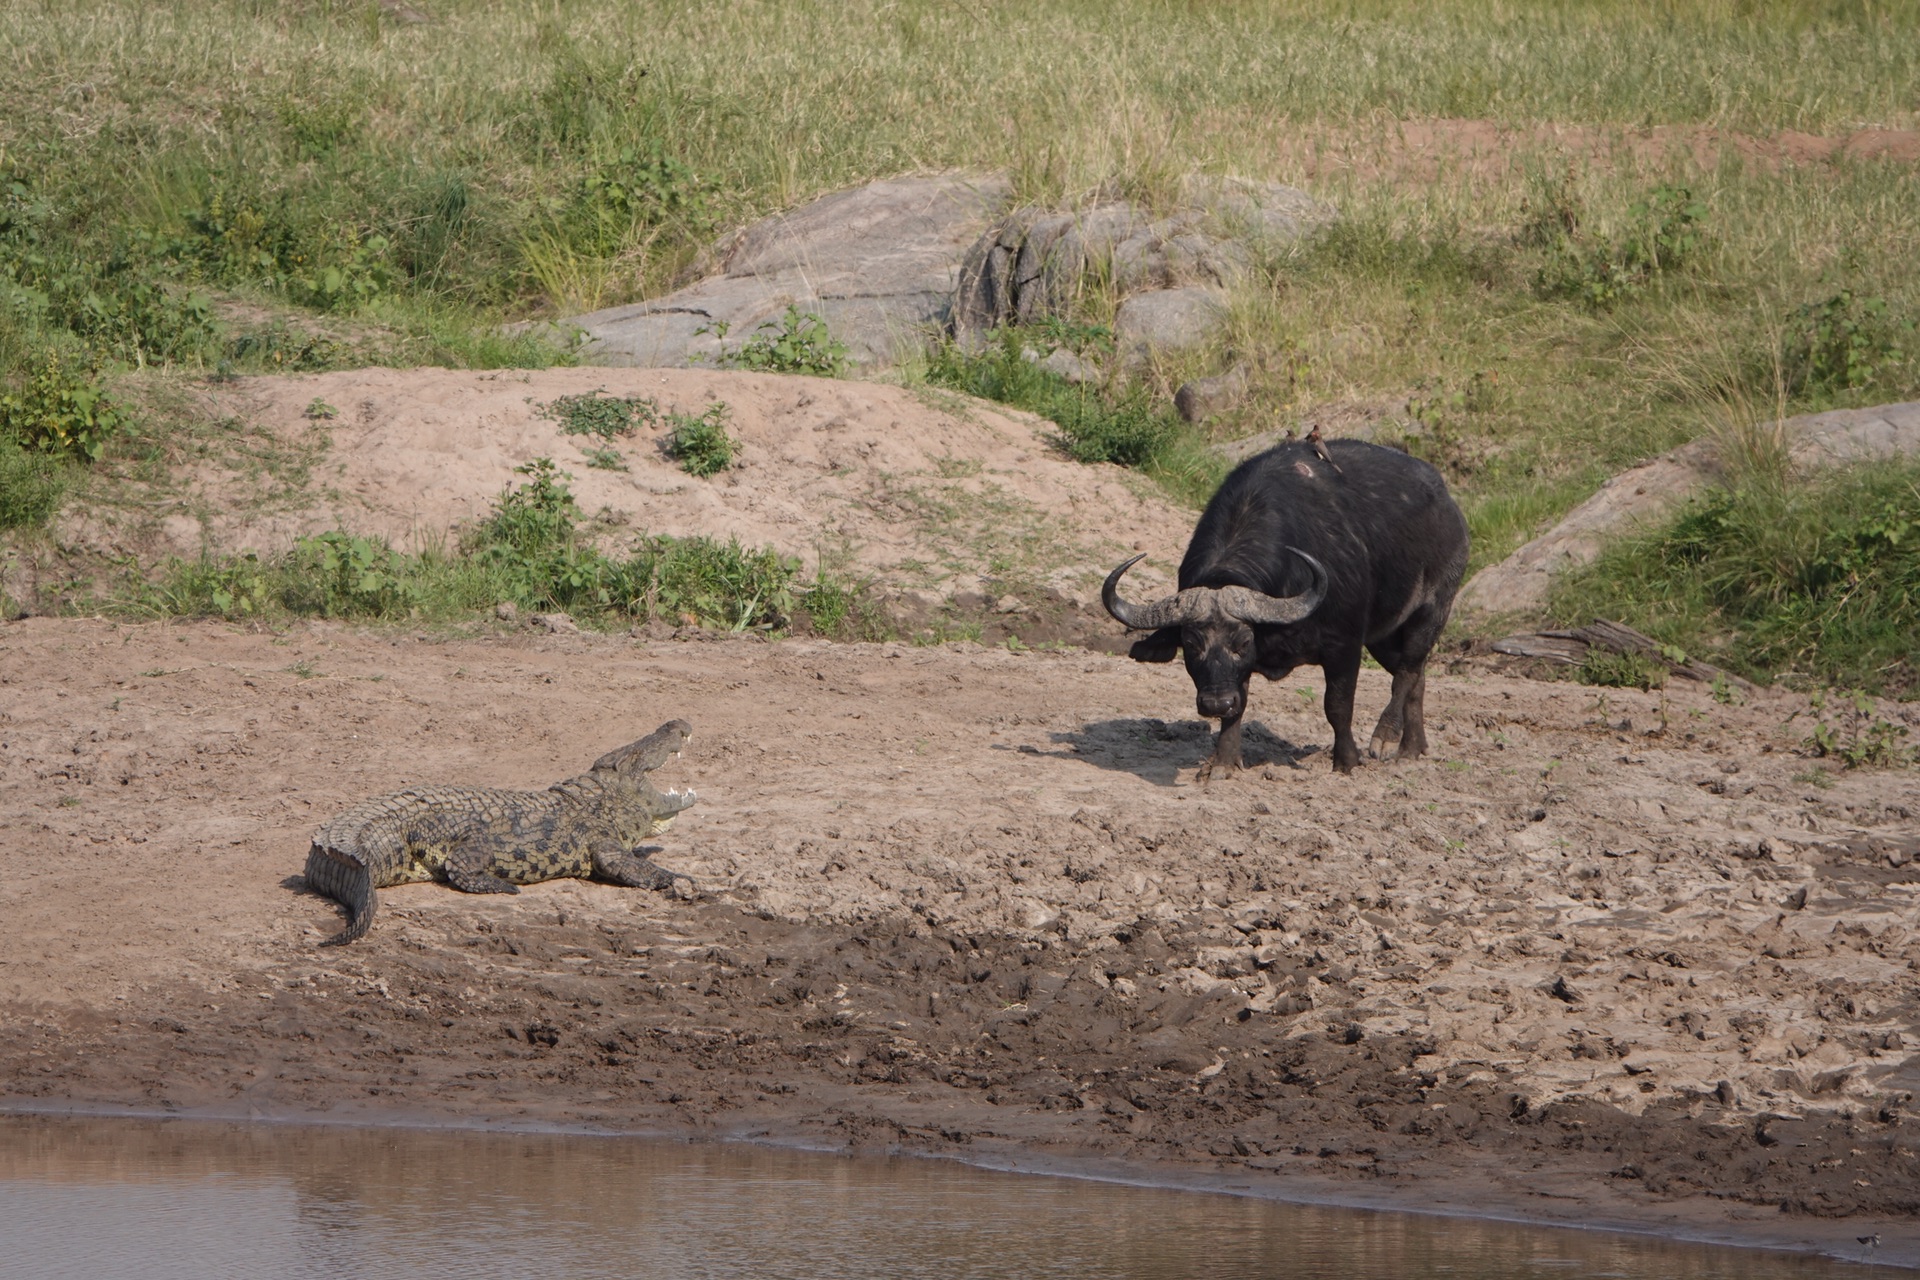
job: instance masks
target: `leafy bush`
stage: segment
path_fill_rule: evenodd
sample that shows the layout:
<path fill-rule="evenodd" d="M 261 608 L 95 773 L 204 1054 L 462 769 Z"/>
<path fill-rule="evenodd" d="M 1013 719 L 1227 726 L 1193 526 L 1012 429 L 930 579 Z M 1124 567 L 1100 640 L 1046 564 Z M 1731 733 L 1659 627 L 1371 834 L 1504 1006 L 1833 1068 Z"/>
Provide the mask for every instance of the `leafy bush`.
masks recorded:
<path fill-rule="evenodd" d="M 414 602 L 416 591 L 407 557 L 395 551 L 383 541 L 334 531 L 298 540 L 286 564 L 287 587 L 281 601 L 290 612 L 326 616 L 384 617 L 405 616 Z"/>
<path fill-rule="evenodd" d="M 1907 355 L 1900 342 L 1913 328 L 1911 322 L 1896 322 L 1883 298 L 1858 296 L 1846 289 L 1823 301 L 1803 305 L 1792 313 L 1783 370 L 1789 391 L 1839 392 L 1869 388 L 1889 367 L 1900 364 Z"/>
<path fill-rule="evenodd" d="M 628 616 L 723 627 L 730 630 L 771 629 L 785 626 L 793 609 L 793 588 L 800 562 L 769 549 L 747 550 L 735 538 L 723 543 L 701 536 L 678 538 L 655 536 L 637 540 L 631 558 L 614 565 L 610 580 L 617 593 L 611 602 Z"/>
<path fill-rule="evenodd" d="M 124 412 L 107 395 L 97 379 L 73 374 L 59 351 L 47 350 L 38 369 L 24 384 L 0 392 L 0 439 L 10 439 L 40 452 L 88 460 L 99 459 L 109 438 L 124 424 Z"/>
<path fill-rule="evenodd" d="M 558 211 L 566 241 L 580 251 L 609 257 L 627 247 L 644 229 L 672 221 L 686 231 L 696 233 L 710 227 L 713 221 L 705 186 L 688 165 L 665 154 L 657 141 L 649 148 L 625 147 L 598 161 L 576 185 Z"/>
<path fill-rule="evenodd" d="M 754 335 L 736 351 L 726 352 L 724 345 L 730 326 L 723 321 L 697 329 L 696 333 L 712 332 L 720 341 L 723 349 L 717 363 L 722 367 L 768 372 L 804 374 L 837 378 L 847 367 L 848 348 L 832 338 L 824 320 L 816 314 L 799 311 L 796 305 L 789 304 L 780 322 L 766 321 L 756 328 Z"/>
<path fill-rule="evenodd" d="M 1629 207 L 1626 228 L 1609 242 L 1595 242 L 1584 236 L 1577 204 L 1569 196 L 1546 200 L 1526 210 L 1521 239 L 1547 243 L 1549 257 L 1536 276 L 1536 289 L 1545 296 L 1573 298 L 1596 308 L 1606 307 L 1641 290 L 1656 277 L 1688 267 L 1705 243 L 1701 223 L 1708 210 L 1685 186 L 1661 184 Z"/>
<path fill-rule="evenodd" d="M 490 517 L 470 536 L 464 549 L 497 576 L 505 596 L 536 607 L 570 609 L 580 604 L 601 605 L 605 599 L 606 560 L 594 549 L 580 541 L 576 528 L 581 512 L 566 483 L 567 477 L 549 458 L 539 458 L 514 470 L 530 479 L 500 496 Z"/>
<path fill-rule="evenodd" d="M 170 246 L 172 256 L 197 267 L 221 284 L 262 284 L 286 296 L 292 302 L 325 311 L 350 309 L 390 292 L 400 279 L 390 260 L 390 242 L 385 236 L 360 230 L 314 211 L 310 205 L 296 204 L 292 191 L 283 191 L 271 199 L 254 194 L 217 191 L 204 206 L 186 215 L 186 233 Z"/>
<path fill-rule="evenodd" d="M 1912 638 L 1920 633 L 1920 462 L 1874 464 L 1788 483 L 1754 482 L 1701 495 L 1661 530 L 1612 545 L 1587 568 L 1568 574 L 1554 593 L 1553 612 L 1562 618 L 1617 617 L 1659 638 L 1761 679 L 1790 674 L 1816 682 L 1902 694 L 1920 688 Z"/>
<path fill-rule="evenodd" d="M 564 434 L 592 436 L 604 442 L 632 434 L 643 427 L 650 427 L 659 421 L 658 403 L 653 398 L 635 396 L 613 397 L 598 389 L 590 393 L 560 397 L 541 406 L 542 415 L 557 422 Z"/>
<path fill-rule="evenodd" d="M 726 432 L 726 424 L 730 411 L 724 402 L 713 402 L 702 415 L 695 416 L 681 413 L 669 413 L 665 419 L 671 428 L 666 441 L 667 453 L 678 461 L 683 470 L 697 477 L 708 477 L 731 466 L 738 442 Z"/>

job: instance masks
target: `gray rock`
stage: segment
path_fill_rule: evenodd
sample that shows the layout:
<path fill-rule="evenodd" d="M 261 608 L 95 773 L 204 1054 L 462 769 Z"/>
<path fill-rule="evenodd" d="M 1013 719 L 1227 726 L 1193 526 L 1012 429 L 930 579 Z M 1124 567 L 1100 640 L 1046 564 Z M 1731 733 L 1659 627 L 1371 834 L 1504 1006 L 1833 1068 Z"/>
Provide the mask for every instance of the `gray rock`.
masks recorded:
<path fill-rule="evenodd" d="M 583 332 L 582 356 L 590 363 L 648 366 L 686 366 L 719 357 L 722 345 L 713 335 L 694 332 L 722 321 L 731 328 L 725 345 L 737 349 L 761 323 L 777 323 L 790 303 L 822 317 L 857 366 L 889 363 L 924 344 L 928 332 L 948 325 L 961 260 L 1008 194 L 1005 179 L 951 176 L 881 181 L 825 197 L 792 212 L 761 220 L 717 248 L 718 273 L 661 298 L 575 317 L 561 324 Z"/>
<path fill-rule="evenodd" d="M 1138 359 L 1152 353 L 1185 350 L 1204 345 L 1212 338 L 1227 316 L 1225 302 L 1217 290 L 1198 286 L 1142 292 L 1123 301 L 1116 315 L 1116 339 L 1125 359 Z"/>
<path fill-rule="evenodd" d="M 1073 213 L 1050 213 L 1029 207 L 1013 211 L 983 234 L 965 256 L 952 312 L 954 336 L 971 346 L 993 327 L 1065 314 L 1090 279 L 1098 279 L 1122 295 L 1197 286 L 1228 289 L 1248 278 L 1257 246 L 1266 247 L 1295 239 L 1332 218 L 1331 210 L 1303 193 L 1284 186 L 1231 179 L 1203 179 L 1188 184 L 1194 195 L 1206 202 L 1157 220 L 1129 202 L 1107 202 Z"/>
<path fill-rule="evenodd" d="M 1291 243 L 1331 223 L 1337 215 L 1332 207 L 1291 186 L 1230 177 L 1191 175 L 1181 182 L 1181 203 L 1207 211 L 1211 231 L 1218 236 L 1271 249 Z"/>
<path fill-rule="evenodd" d="M 1237 366 L 1225 374 L 1187 381 L 1176 391 L 1174 401 L 1176 409 L 1184 420 L 1196 423 L 1231 409 L 1243 400 L 1248 390 L 1249 380 L 1244 366 Z"/>
<path fill-rule="evenodd" d="M 1080 384 L 1100 381 L 1099 370 L 1080 356 L 1067 348 L 1059 348 L 1039 362 L 1040 367 L 1061 377 L 1071 383 Z"/>

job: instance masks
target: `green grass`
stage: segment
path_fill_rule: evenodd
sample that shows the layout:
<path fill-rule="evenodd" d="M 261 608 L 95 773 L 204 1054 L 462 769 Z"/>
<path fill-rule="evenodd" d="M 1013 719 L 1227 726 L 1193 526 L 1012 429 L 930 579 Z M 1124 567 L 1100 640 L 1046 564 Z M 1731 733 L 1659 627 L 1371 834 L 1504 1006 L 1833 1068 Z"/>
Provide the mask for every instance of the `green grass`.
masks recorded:
<path fill-rule="evenodd" d="M 1065 454 L 1081 462 L 1106 462 L 1137 469 L 1159 481 L 1170 493 L 1195 505 L 1203 503 L 1226 474 L 1223 460 L 1205 449 L 1205 439 L 1179 419 L 1168 404 L 1153 397 L 1139 384 L 1110 387 L 1073 383 L 1027 359 L 1027 353 L 1049 347 L 1048 334 L 1007 329 L 996 332 L 980 351 L 970 352 L 950 342 L 934 350 L 922 373 L 929 384 L 1012 405 L 1051 420 L 1058 428 L 1056 442 Z"/>
<path fill-rule="evenodd" d="M 1207 430 L 1229 438 L 1331 412 L 1404 417 L 1407 446 L 1441 466 L 1470 516 L 1476 568 L 1500 558 L 1621 467 L 1712 430 L 1727 402 L 1758 398 L 1784 413 L 1920 396 L 1920 177 L 1909 162 L 1694 159 L 1698 130 L 1826 133 L 1920 126 L 1920 4 L 1837 0 L 1578 0 L 1565 4 L 1110 0 L 796 0 L 715 6 L 435 3 L 429 24 L 394 25 L 370 5 L 223 0 L 191 7 L 94 1 L 0 7 L 0 390 L 20 395 L 57 364 L 56 420 L 84 429 L 68 392 L 111 407 L 123 372 L 156 365 L 196 375 L 338 368 L 373 363 L 526 367 L 569 357 L 500 324 L 659 294 L 727 227 L 873 177 L 951 169 L 1009 172 L 1019 201 L 1061 205 L 1122 193 L 1164 208 L 1188 171 L 1292 181 L 1331 201 L 1344 219 L 1310 243 L 1274 253 L 1233 297 L 1228 331 L 1209 350 L 1152 365 L 1134 384 L 1087 390 L 1048 383 L 990 353 L 970 367 L 935 356 L 933 378 L 1054 416 L 1069 451 L 1137 464 L 1195 505 L 1219 478 L 1202 433 L 1172 424 L 1164 406 L 1180 378 L 1244 364 L 1252 377 L 1248 403 Z M 830 339 L 810 340 L 794 316 L 752 358 L 834 364 Z M 1475 156 L 1425 148 L 1462 119 L 1510 128 Z M 46 519 L 48 485 L 37 480 L 0 501 L 15 523 Z M 151 448 L 153 423 L 90 435 L 79 451 Z M 1112 300 L 1094 296 L 1070 325 L 1099 325 Z M 60 434 L 0 431 L 31 449 Z"/>
<path fill-rule="evenodd" d="M 1756 476 L 1700 497 L 1663 529 L 1613 545 L 1589 566 L 1560 582 L 1551 605 L 1556 616 L 1571 623 L 1602 616 L 1620 619 L 1665 642 L 1759 680 L 1784 679 L 1906 696 L 1920 692 L 1920 668 L 1915 667 L 1915 637 L 1920 635 L 1920 462 L 1883 463 L 1807 478 Z"/>
<path fill-rule="evenodd" d="M 489 516 L 457 546 L 407 555 L 379 540 L 337 530 L 301 539 L 283 556 L 252 554 L 169 561 L 151 573 L 132 573 L 80 602 L 80 607 L 136 617 L 212 616 L 233 619 L 320 617 L 381 621 L 453 621 L 508 603 L 527 611 L 565 611 L 586 625 L 618 626 L 657 621 L 740 631 L 784 632 L 798 626 L 836 638 L 879 638 L 887 629 L 863 588 L 824 571 L 805 580 L 799 559 L 729 541 L 644 535 L 631 540 L 623 554 L 609 554 L 597 545 L 566 485 L 567 476 L 545 458 L 519 469 L 528 478 L 499 498 Z"/>

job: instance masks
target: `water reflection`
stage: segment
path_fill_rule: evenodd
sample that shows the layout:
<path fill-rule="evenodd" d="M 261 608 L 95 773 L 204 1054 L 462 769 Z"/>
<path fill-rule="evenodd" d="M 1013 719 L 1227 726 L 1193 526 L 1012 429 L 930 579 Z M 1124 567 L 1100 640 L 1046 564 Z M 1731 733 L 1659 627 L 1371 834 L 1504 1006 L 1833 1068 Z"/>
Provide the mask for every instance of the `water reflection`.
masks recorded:
<path fill-rule="evenodd" d="M 1405 1280 L 1417 1277 L 1605 1277 L 1743 1280 L 1864 1274 L 1858 1267 L 1777 1255 L 1666 1244 L 1639 1238 L 1273 1204 L 1255 1200 L 988 1172 L 936 1161 L 822 1156 L 748 1147 L 693 1145 L 614 1138 L 0 1117 L 0 1277 L 305 1278 L 655 1277 L 694 1280 L 740 1277 L 1160 1280 L 1197 1276 Z"/>

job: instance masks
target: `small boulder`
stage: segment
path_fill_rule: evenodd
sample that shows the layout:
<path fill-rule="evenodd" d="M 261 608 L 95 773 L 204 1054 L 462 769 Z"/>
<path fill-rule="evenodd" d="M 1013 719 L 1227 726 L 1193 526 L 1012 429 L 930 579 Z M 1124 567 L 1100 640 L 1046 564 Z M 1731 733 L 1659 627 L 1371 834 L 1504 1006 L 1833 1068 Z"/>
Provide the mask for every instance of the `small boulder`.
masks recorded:
<path fill-rule="evenodd" d="M 1067 348 L 1059 348 L 1038 363 L 1039 367 L 1055 374 L 1070 383 L 1079 384 L 1099 381 L 1099 370 L 1083 358 Z"/>
<path fill-rule="evenodd" d="M 1225 374 L 1187 381 L 1176 391 L 1174 400 L 1177 411 L 1186 422 L 1197 423 L 1236 407 L 1245 397 L 1250 386 L 1245 366 L 1237 366 Z"/>
<path fill-rule="evenodd" d="M 1136 360 L 1155 352 L 1188 350 L 1208 343 L 1228 316 L 1224 300 L 1217 290 L 1200 287 L 1152 290 L 1126 298 L 1117 312 L 1115 325 L 1118 345 L 1128 358 Z"/>

